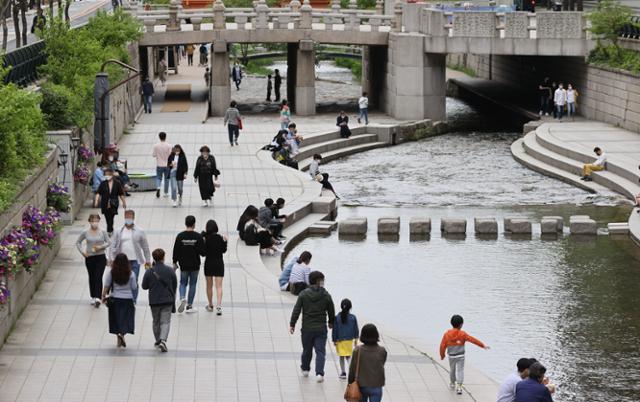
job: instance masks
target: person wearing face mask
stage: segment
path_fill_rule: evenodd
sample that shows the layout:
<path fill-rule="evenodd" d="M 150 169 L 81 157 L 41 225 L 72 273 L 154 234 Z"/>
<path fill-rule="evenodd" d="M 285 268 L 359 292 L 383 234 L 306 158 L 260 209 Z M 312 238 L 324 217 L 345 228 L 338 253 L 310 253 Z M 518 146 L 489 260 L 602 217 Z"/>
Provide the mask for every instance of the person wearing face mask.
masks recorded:
<path fill-rule="evenodd" d="M 563 87 L 563 83 L 559 83 L 558 87 L 554 93 L 554 102 L 556 106 L 556 116 L 558 120 L 562 120 L 563 113 L 565 105 L 567 101 L 567 94 Z"/>
<path fill-rule="evenodd" d="M 167 165 L 170 169 L 170 173 L 171 195 L 174 207 L 182 205 L 183 187 L 183 183 L 188 171 L 188 161 L 182 148 L 178 143 L 173 147 L 173 151 L 169 156 Z"/>
<path fill-rule="evenodd" d="M 194 172 L 194 181 L 199 184 L 199 188 L 204 207 L 211 205 L 214 192 L 215 192 L 214 177 L 216 181 L 221 172 L 217 168 L 215 158 L 210 153 L 210 148 L 205 145 L 200 148 L 201 156 L 198 157 Z"/>
<path fill-rule="evenodd" d="M 140 266 L 143 263 L 146 269 L 151 266 L 151 256 L 147 238 L 145 232 L 138 226 L 134 225 L 135 213 L 133 210 L 125 210 L 125 224 L 120 230 L 116 231 L 112 239 L 112 243 L 110 249 L 110 255 L 115 256 L 119 254 L 125 254 L 127 257 L 132 270 L 135 273 L 136 281 L 139 276 Z M 134 295 L 134 303 L 137 299 L 137 290 Z"/>
<path fill-rule="evenodd" d="M 572 84 L 568 84 L 566 92 L 567 110 L 567 116 L 573 120 L 575 120 L 576 105 L 576 101 L 578 96 L 578 91 L 573 88 Z"/>
<path fill-rule="evenodd" d="M 118 209 L 121 201 L 123 208 L 126 208 L 126 202 L 124 189 L 121 183 L 114 179 L 114 171 L 110 167 L 103 170 L 105 180 L 100 184 L 95 194 L 94 201 L 94 208 L 100 207 L 107 223 L 107 231 L 110 236 L 113 232 L 113 226 L 114 218 L 118 213 Z"/>
<path fill-rule="evenodd" d="M 110 246 L 110 240 L 107 232 L 99 228 L 100 218 L 99 214 L 91 214 L 88 220 L 91 226 L 81 233 L 76 242 L 77 250 L 84 256 L 89 280 L 89 290 L 92 304 L 98 309 L 101 303 L 102 285 L 102 280 L 107 260 L 105 254 L 105 250 Z M 83 241 L 85 244 L 85 250 L 81 249 Z"/>

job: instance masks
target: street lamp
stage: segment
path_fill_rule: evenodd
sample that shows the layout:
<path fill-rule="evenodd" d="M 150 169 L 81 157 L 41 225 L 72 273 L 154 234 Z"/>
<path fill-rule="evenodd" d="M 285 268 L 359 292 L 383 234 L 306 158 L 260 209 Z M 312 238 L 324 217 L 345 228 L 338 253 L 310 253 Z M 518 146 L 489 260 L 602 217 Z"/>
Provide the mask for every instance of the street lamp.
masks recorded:
<path fill-rule="evenodd" d="M 59 155 L 58 167 L 63 165 L 63 184 L 66 183 L 66 167 L 68 160 L 68 155 L 63 149 L 62 151 Z"/>

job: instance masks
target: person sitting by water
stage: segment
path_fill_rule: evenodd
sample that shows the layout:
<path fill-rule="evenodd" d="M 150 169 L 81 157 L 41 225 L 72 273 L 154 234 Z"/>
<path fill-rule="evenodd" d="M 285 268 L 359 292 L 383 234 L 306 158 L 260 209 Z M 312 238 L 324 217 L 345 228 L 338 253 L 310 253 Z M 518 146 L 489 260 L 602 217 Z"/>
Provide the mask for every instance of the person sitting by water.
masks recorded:
<path fill-rule="evenodd" d="M 336 124 L 340 129 L 340 137 L 343 138 L 347 138 L 351 136 L 351 132 L 348 126 L 349 120 L 349 118 L 344 111 L 340 111 L 340 113 L 338 117 L 337 118 L 337 124 Z"/>
<path fill-rule="evenodd" d="M 299 256 L 295 256 L 290 259 L 288 263 L 284 266 L 278 280 L 281 291 L 290 291 L 290 283 L 289 283 L 292 270 L 293 266 L 297 263 Z"/>
<path fill-rule="evenodd" d="M 604 170 L 606 165 L 607 159 L 606 154 L 599 147 L 595 147 L 594 150 L 595 153 L 598 157 L 595 162 L 591 164 L 587 164 L 583 165 L 583 175 L 580 180 L 588 181 L 592 181 L 591 173 L 594 171 L 600 171 Z"/>
<path fill-rule="evenodd" d="M 297 127 L 295 123 L 290 123 L 288 127 L 287 142 L 289 144 L 291 157 L 295 157 L 299 151 L 299 147 L 303 139 L 298 133 Z"/>
<path fill-rule="evenodd" d="M 529 368 L 528 378 L 517 383 L 516 386 L 515 402 L 553 402 L 551 391 L 545 383 L 546 379 L 545 377 L 546 369 L 541 363 L 535 361 Z"/>
<path fill-rule="evenodd" d="M 275 241 L 268 230 L 260 225 L 258 221 L 259 211 L 255 206 L 248 206 L 241 218 L 245 222 L 242 232 L 242 238 L 248 246 L 260 245 L 260 251 L 262 254 L 275 255 L 276 252 L 283 252 L 275 246 Z M 240 221 L 238 225 L 239 227 L 241 222 Z"/>
<path fill-rule="evenodd" d="M 517 361 L 517 371 L 510 374 L 500 386 L 496 402 L 514 402 L 516 393 L 516 385 L 521 381 L 529 377 L 529 367 L 537 360 L 528 358 L 522 358 Z"/>
<path fill-rule="evenodd" d="M 309 251 L 304 251 L 296 261 L 292 268 L 290 277 L 289 282 L 289 288 L 292 294 L 297 295 L 309 286 L 309 275 L 311 272 L 311 268 L 309 265 L 312 255 Z"/>
<path fill-rule="evenodd" d="M 315 180 L 317 175 L 320 173 L 319 170 L 319 164 L 320 164 L 322 160 L 322 156 L 319 154 L 314 154 L 311 163 L 310 163 L 308 172 L 311 177 L 311 180 Z"/>
<path fill-rule="evenodd" d="M 259 218 L 258 220 L 261 226 L 268 229 L 271 233 L 274 238 L 280 239 L 283 226 L 283 222 L 279 219 L 273 215 L 273 207 L 275 203 L 273 199 L 267 198 L 264 202 L 264 206 L 259 209 Z"/>

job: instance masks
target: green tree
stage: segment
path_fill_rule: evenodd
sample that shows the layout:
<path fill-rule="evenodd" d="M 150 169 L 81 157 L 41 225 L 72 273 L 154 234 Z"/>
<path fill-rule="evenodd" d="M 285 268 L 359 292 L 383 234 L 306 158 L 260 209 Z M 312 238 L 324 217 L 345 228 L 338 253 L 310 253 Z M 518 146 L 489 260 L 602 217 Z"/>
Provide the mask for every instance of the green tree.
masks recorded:
<path fill-rule="evenodd" d="M 601 39 L 607 40 L 617 47 L 619 35 L 623 27 L 627 25 L 632 24 L 631 19 L 633 12 L 629 7 L 621 5 L 617 0 L 601 0 L 598 4 L 596 11 L 590 13 L 588 17 L 591 23 L 589 31 L 596 35 L 599 44 Z"/>

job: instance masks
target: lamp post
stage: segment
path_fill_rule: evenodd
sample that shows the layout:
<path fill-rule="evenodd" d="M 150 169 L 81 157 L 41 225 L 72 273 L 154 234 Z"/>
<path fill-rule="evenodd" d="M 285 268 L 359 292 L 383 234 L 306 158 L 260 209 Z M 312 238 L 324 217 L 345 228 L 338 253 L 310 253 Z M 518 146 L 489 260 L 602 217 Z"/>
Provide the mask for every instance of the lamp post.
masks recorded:
<path fill-rule="evenodd" d="M 63 186 L 66 182 L 66 167 L 68 160 L 68 155 L 63 149 L 59 156 L 58 166 L 63 166 Z"/>

